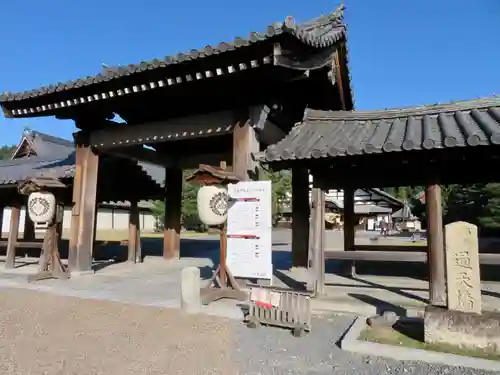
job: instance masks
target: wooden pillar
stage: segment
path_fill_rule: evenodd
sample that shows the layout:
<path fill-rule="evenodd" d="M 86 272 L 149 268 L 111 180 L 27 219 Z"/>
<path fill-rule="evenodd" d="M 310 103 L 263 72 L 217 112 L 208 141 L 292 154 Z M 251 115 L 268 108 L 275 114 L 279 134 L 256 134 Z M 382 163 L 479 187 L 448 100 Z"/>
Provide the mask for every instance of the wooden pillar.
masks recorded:
<path fill-rule="evenodd" d="M 1 240 L 3 236 L 2 227 L 3 229 L 3 225 L 4 209 L 6 207 L 0 206 L 0 207 L 0 240 Z"/>
<path fill-rule="evenodd" d="M 23 239 L 32 241 L 35 240 L 35 227 L 33 222 L 29 217 L 28 210 L 26 206 L 25 218 L 24 225 Z"/>
<path fill-rule="evenodd" d="M 165 259 L 178 259 L 180 252 L 180 238 L 182 207 L 182 190 L 183 180 L 182 169 L 176 168 L 166 168 L 165 201 L 164 234 L 164 238 L 163 255 Z"/>
<path fill-rule="evenodd" d="M 313 291 L 315 296 L 324 294 L 325 259 L 324 257 L 325 245 L 325 194 L 320 188 L 313 188 L 311 195 L 311 215 L 309 235 L 310 245 L 308 266 L 309 270 L 311 285 L 307 288 Z"/>
<path fill-rule="evenodd" d="M 139 213 L 137 201 L 130 201 L 129 222 L 128 247 L 128 262 L 136 262 L 136 258 L 139 238 L 138 239 L 139 221 Z"/>
<path fill-rule="evenodd" d="M 310 211 L 309 196 L 309 171 L 303 168 L 295 167 L 292 170 L 292 267 L 308 267 L 309 224 Z"/>
<path fill-rule="evenodd" d="M 74 201 L 79 203 L 75 205 L 78 209 L 78 226 L 76 250 L 76 262 L 73 266 L 72 270 L 83 272 L 92 270 L 92 258 L 95 235 L 97 192 L 99 158 L 97 153 L 90 147 L 85 146 L 77 149 L 77 153 L 81 151 L 81 177 L 80 188 L 75 188 L 74 191 L 79 189 L 80 197 L 74 197 Z"/>
<path fill-rule="evenodd" d="M 260 145 L 255 131 L 251 125 L 249 119 L 243 119 L 237 122 L 233 134 L 233 155 L 232 166 L 233 170 L 243 181 L 256 180 L 259 178 L 259 171 L 258 164 L 253 159 L 252 154 L 260 151 Z"/>
<path fill-rule="evenodd" d="M 15 266 L 16 247 L 18 239 L 20 218 L 20 210 L 21 212 L 20 206 L 11 206 L 11 213 L 10 228 L 8 238 L 7 253 L 6 255 L 5 268 L 14 268 Z"/>
<path fill-rule="evenodd" d="M 136 233 L 136 243 L 135 262 L 138 263 L 142 263 L 143 259 L 142 252 L 141 237 L 141 233 L 140 226 L 141 228 L 140 219 L 138 222 Z"/>
<path fill-rule="evenodd" d="M 437 184 L 432 184 L 427 186 L 425 191 L 428 226 L 427 230 L 429 281 L 429 285 L 430 303 L 435 306 L 447 306 L 446 288 L 445 259 L 443 229 L 442 206 L 441 186 Z"/>
<path fill-rule="evenodd" d="M 354 251 L 355 241 L 356 224 L 355 207 L 355 188 L 348 187 L 343 189 L 344 199 L 343 198 L 344 221 L 343 229 L 344 241 L 344 251 Z M 355 261 L 349 261 L 347 269 L 346 268 L 346 273 L 353 277 L 355 276 Z"/>
<path fill-rule="evenodd" d="M 68 268 L 71 270 L 77 270 L 77 249 L 79 229 L 80 213 L 81 199 L 82 181 L 84 157 L 84 148 L 80 145 L 76 145 L 75 159 L 75 169 L 73 183 L 73 188 L 72 203 L 73 203 L 71 220 L 70 224 L 70 228 L 68 254 Z"/>

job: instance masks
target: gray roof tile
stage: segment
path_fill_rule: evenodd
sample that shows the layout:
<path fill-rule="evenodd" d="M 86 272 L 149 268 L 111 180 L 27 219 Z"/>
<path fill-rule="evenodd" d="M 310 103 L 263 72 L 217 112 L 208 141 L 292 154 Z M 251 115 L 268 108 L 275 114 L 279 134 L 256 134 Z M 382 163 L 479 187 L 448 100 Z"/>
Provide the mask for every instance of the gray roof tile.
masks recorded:
<path fill-rule="evenodd" d="M 345 27 L 343 23 L 343 11 L 345 7 L 341 6 L 330 14 L 324 15 L 304 23 L 296 24 L 291 16 L 283 22 L 275 22 L 262 32 L 251 32 L 247 38 L 237 37 L 231 42 L 224 42 L 217 45 L 208 46 L 175 55 L 149 61 L 143 61 L 137 64 L 132 64 L 124 66 L 105 68 L 103 72 L 95 76 L 91 76 L 64 83 L 59 83 L 19 93 L 0 93 L 0 103 L 28 99 L 45 95 L 100 83 L 149 70 L 158 69 L 195 60 L 199 60 L 210 56 L 217 55 L 262 42 L 283 34 L 290 34 L 305 44 L 317 48 L 322 48 L 332 45 L 345 36 Z"/>
<path fill-rule="evenodd" d="M 18 159 L 2 161 L 0 163 L 0 184 L 14 184 L 16 183 L 32 177 L 37 177 L 48 176 L 60 179 L 61 178 L 72 177 L 74 172 L 74 155 L 71 155 L 66 158 L 60 159 L 47 160 L 36 156 Z"/>
<path fill-rule="evenodd" d="M 302 122 L 294 127 L 284 139 L 256 155 L 257 159 L 264 162 L 272 162 L 286 160 L 325 158 L 352 155 L 370 154 L 456 147 L 490 145 L 500 145 L 500 97 L 481 99 L 443 104 L 375 111 L 325 111 L 307 110 Z"/>
<path fill-rule="evenodd" d="M 50 176 L 56 178 L 68 178 L 74 176 L 75 164 L 75 148 L 73 142 L 46 134 L 34 131 L 24 132 L 23 137 L 27 137 L 31 143 L 36 155 L 17 159 L 0 161 L 0 185 L 5 184 L 13 184 L 32 177 Z M 165 181 L 165 168 L 150 164 L 144 163 L 138 163 L 142 170 L 155 182 L 159 185 L 164 185 Z"/>

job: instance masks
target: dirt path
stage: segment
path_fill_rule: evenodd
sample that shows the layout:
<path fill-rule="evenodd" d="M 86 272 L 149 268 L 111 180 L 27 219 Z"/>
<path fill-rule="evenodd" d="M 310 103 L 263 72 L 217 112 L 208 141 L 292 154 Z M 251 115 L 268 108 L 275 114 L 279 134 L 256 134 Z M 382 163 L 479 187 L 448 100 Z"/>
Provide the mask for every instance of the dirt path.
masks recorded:
<path fill-rule="evenodd" d="M 0 375 L 69 374 L 85 375 L 89 374 L 126 375 L 183 374 L 187 375 L 202 374 L 236 374 L 229 361 L 234 323 L 219 318 L 199 316 L 187 316 L 180 311 L 58 296 L 44 293 L 18 289 L 14 290 L 0 290 Z"/>

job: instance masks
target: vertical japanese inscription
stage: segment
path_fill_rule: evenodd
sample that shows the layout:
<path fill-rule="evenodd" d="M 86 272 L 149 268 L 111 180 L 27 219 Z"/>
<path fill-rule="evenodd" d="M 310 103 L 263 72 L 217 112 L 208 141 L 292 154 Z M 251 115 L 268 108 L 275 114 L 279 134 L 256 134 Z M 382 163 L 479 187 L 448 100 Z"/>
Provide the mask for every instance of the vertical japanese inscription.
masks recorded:
<path fill-rule="evenodd" d="M 464 222 L 457 222 L 446 225 L 445 230 L 446 259 L 447 267 L 447 283 L 448 309 L 467 312 L 481 313 L 481 293 L 477 226 Z"/>

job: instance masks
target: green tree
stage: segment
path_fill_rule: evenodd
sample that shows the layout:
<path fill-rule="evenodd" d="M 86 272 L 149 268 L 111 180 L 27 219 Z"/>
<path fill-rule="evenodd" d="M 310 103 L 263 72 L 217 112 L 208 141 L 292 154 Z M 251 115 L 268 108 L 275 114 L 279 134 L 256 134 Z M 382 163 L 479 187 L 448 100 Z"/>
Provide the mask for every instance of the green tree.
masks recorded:
<path fill-rule="evenodd" d="M 280 171 L 276 172 L 268 171 L 262 171 L 261 179 L 272 181 L 272 198 L 273 222 L 276 222 L 281 216 L 283 207 L 290 205 L 291 183 L 291 173 L 288 171 Z M 184 175 L 182 202 L 182 219 L 184 227 L 192 229 L 197 228 L 201 230 L 205 229 L 204 225 L 199 220 L 197 212 L 197 194 L 200 187 L 189 183 L 185 182 L 185 178 L 193 173 L 193 170 L 185 170 Z M 164 220 L 165 206 L 163 201 L 156 201 L 152 210 L 158 222 L 158 230 L 163 230 L 164 224 Z"/>
<path fill-rule="evenodd" d="M 16 149 L 16 147 L 15 145 L 9 146 L 5 145 L 0 147 L 0 160 L 10 159 L 13 153 Z"/>
<path fill-rule="evenodd" d="M 185 179 L 193 173 L 193 170 L 185 170 L 183 173 L 183 181 L 182 204 L 182 210 L 181 212 L 183 225 L 187 228 L 196 228 L 203 229 L 203 225 L 198 218 L 196 202 L 199 186 L 185 182 Z M 158 222 L 158 230 L 163 230 L 164 224 L 165 205 L 163 201 L 156 201 L 152 210 Z"/>
<path fill-rule="evenodd" d="M 284 207 L 290 206 L 291 188 L 292 181 L 292 177 L 291 172 L 287 170 L 283 170 L 274 172 L 269 170 L 266 170 L 261 175 L 262 180 L 270 180 L 272 184 L 272 208 L 273 222 L 275 226 L 281 217 Z"/>
<path fill-rule="evenodd" d="M 484 200 L 481 214 L 478 218 L 478 222 L 481 228 L 483 228 L 486 233 L 496 234 L 500 233 L 500 183 L 489 183 L 484 186 L 483 193 L 485 197 Z"/>

